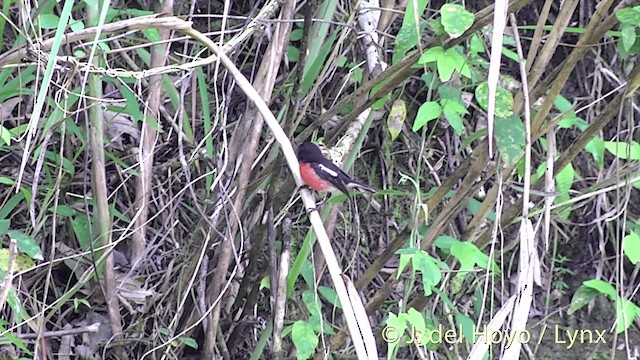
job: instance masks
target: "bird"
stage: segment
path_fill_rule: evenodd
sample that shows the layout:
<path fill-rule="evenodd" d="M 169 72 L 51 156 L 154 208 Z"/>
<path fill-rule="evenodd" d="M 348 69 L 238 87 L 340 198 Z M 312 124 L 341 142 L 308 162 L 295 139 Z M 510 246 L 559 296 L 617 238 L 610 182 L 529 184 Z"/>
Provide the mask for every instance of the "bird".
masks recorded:
<path fill-rule="evenodd" d="M 365 183 L 352 178 L 330 160 L 324 157 L 318 146 L 308 141 L 303 141 L 298 147 L 297 154 L 300 173 L 303 181 L 306 185 L 315 190 L 321 192 L 329 192 L 333 194 L 340 192 L 344 194 L 350 199 L 349 191 L 355 189 L 363 190 L 372 193 L 377 192 L 374 188 Z"/>

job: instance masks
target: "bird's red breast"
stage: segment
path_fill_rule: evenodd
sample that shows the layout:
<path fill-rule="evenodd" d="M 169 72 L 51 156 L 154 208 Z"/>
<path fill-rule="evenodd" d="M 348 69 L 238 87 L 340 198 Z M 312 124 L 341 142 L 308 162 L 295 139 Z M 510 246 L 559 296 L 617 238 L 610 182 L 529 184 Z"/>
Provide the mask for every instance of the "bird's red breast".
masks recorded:
<path fill-rule="evenodd" d="M 300 162 L 299 165 L 300 172 L 302 179 L 307 185 L 315 190 L 320 191 L 333 191 L 338 190 L 331 183 L 323 179 L 315 172 L 310 163 Z"/>

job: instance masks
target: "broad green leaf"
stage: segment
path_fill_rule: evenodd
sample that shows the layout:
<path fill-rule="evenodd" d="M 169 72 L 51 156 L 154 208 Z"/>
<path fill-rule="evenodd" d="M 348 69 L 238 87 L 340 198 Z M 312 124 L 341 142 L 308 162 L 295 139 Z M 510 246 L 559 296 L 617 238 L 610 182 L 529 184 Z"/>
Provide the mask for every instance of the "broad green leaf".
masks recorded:
<path fill-rule="evenodd" d="M 446 235 L 440 235 L 434 242 L 434 246 L 449 253 L 450 253 L 450 248 L 455 244 L 460 242 L 461 241 L 453 237 Z"/>
<path fill-rule="evenodd" d="M 307 359 L 311 357 L 315 351 L 319 341 L 317 336 L 309 323 L 299 320 L 293 324 L 291 335 L 294 345 L 297 351 L 297 359 Z"/>
<path fill-rule="evenodd" d="M 388 349 L 388 354 L 393 354 L 400 345 L 401 344 L 400 339 L 403 335 L 407 327 L 406 322 L 407 314 L 403 313 L 396 315 L 394 313 L 390 313 L 385 323 L 386 325 L 383 329 L 381 335 L 385 343 L 387 343 Z"/>
<path fill-rule="evenodd" d="M 303 35 L 303 29 L 293 29 L 290 34 L 290 41 L 298 41 L 302 39 Z"/>
<path fill-rule="evenodd" d="M 456 322 L 462 329 L 463 334 L 469 343 L 472 343 L 478 339 L 474 339 L 475 327 L 475 321 L 470 318 L 470 317 L 459 311 L 455 311 L 455 318 Z M 458 334 L 458 337 L 462 335 Z"/>
<path fill-rule="evenodd" d="M 444 115 L 451 127 L 452 127 L 458 136 L 462 135 L 463 125 L 463 119 L 459 110 L 456 106 L 461 104 L 453 101 L 445 101 L 442 107 Z M 466 111 L 467 110 L 462 107 Z"/>
<path fill-rule="evenodd" d="M 322 309 L 322 302 L 317 299 L 316 298 L 315 292 L 310 290 L 307 290 L 303 292 L 302 297 L 303 301 L 305 304 L 311 316 L 312 315 L 319 315 L 319 314 Z"/>
<path fill-rule="evenodd" d="M 586 151 L 592 155 L 597 164 L 599 169 L 603 169 L 604 164 L 605 142 L 598 136 L 592 138 L 585 147 L 585 151 Z"/>
<path fill-rule="evenodd" d="M 495 141 L 501 157 L 507 166 L 511 166 L 517 163 L 517 162 L 524 153 L 525 133 L 524 125 L 518 116 L 513 115 L 508 117 L 504 117 L 496 116 L 494 130 Z"/>
<path fill-rule="evenodd" d="M 425 320 L 423 314 L 413 308 L 409 308 L 406 314 L 406 320 L 414 329 L 423 333 L 426 331 L 426 327 Z"/>
<path fill-rule="evenodd" d="M 30 257 L 35 260 L 43 260 L 43 256 L 40 248 L 36 240 L 20 231 L 11 230 L 6 233 L 10 236 L 8 237 L 15 239 L 18 249 Z"/>
<path fill-rule="evenodd" d="M 341 309 L 341 305 L 337 296 L 337 294 L 335 290 L 331 288 L 324 286 L 318 286 L 318 291 L 322 297 L 324 297 L 330 303 L 334 306 Z"/>
<path fill-rule="evenodd" d="M 440 77 L 441 82 L 446 82 L 450 80 L 453 74 L 457 67 L 458 63 L 457 58 L 453 57 L 450 52 L 446 52 L 437 59 L 436 63 L 438 71 L 439 79 Z"/>
<path fill-rule="evenodd" d="M 299 59 L 300 53 L 299 49 L 293 46 L 288 46 L 287 51 L 287 57 L 290 62 L 297 62 Z"/>
<path fill-rule="evenodd" d="M 640 160 L 640 143 L 633 141 L 629 144 L 625 142 L 605 141 L 604 144 L 606 149 L 614 155 L 619 158 L 626 160 Z"/>
<path fill-rule="evenodd" d="M 7 302 L 10 306 L 15 316 L 16 323 L 19 323 L 28 318 L 29 316 L 25 309 L 21 304 L 20 299 L 17 294 L 14 287 L 10 286 L 7 298 Z"/>
<path fill-rule="evenodd" d="M 80 245 L 83 250 L 87 251 L 91 250 L 91 235 L 89 221 L 87 215 L 83 213 L 78 213 L 71 221 L 71 226 L 76 238 Z"/>
<path fill-rule="evenodd" d="M 42 29 L 48 29 L 46 30 L 56 29 L 58 26 L 59 21 L 60 23 L 60 19 L 57 15 L 48 13 L 49 14 L 41 14 L 38 16 L 39 24 Z"/>
<path fill-rule="evenodd" d="M 407 25 L 403 25 L 400 30 L 399 30 L 394 43 L 394 52 L 392 58 L 392 63 L 395 64 L 399 62 L 406 54 L 406 53 L 417 45 L 426 27 L 426 22 L 421 20 L 418 24 L 418 28 L 414 23 Z"/>
<path fill-rule="evenodd" d="M 462 105 L 462 94 L 461 90 L 455 87 L 446 85 L 442 85 L 438 87 L 438 93 L 441 99 L 451 100 L 460 104 L 464 109 L 464 105 Z M 465 110 L 465 114 L 469 113 Z"/>
<path fill-rule="evenodd" d="M 392 141 L 398 137 L 402 130 L 407 115 L 406 104 L 403 99 L 395 100 L 389 113 L 387 120 L 387 124 L 389 132 L 391 136 Z"/>
<path fill-rule="evenodd" d="M 469 52 L 472 57 L 475 56 L 480 53 L 485 53 L 486 51 L 484 42 L 482 40 L 479 35 L 475 34 L 473 35 L 472 35 L 469 48 Z"/>
<path fill-rule="evenodd" d="M 568 311 L 569 316 L 582 308 L 589 303 L 592 299 L 601 294 L 602 293 L 593 288 L 584 285 L 584 284 L 577 289 L 572 299 Z"/>
<path fill-rule="evenodd" d="M 635 26 L 631 25 L 623 25 L 621 28 L 621 38 L 623 47 L 627 52 L 630 51 L 634 44 L 636 40 L 636 33 Z"/>
<path fill-rule="evenodd" d="M 440 100 L 441 106 L 442 104 L 443 109 L 448 109 L 459 114 L 469 114 L 468 110 L 465 108 L 463 104 L 457 101 L 449 100 Z"/>
<path fill-rule="evenodd" d="M 196 340 L 192 338 L 182 336 L 177 339 L 180 341 L 185 345 L 193 349 L 198 349 L 198 344 Z"/>
<path fill-rule="evenodd" d="M 565 97 L 561 95 L 559 95 L 555 98 L 554 103 L 554 107 L 559 111 L 562 113 L 569 111 L 573 108 L 573 106 L 571 102 Z"/>
<path fill-rule="evenodd" d="M 9 130 L 0 124 L 0 139 L 4 144 L 9 145 L 11 144 L 11 135 Z M 1 146 L 3 144 L 1 143 L 0 143 Z"/>
<path fill-rule="evenodd" d="M 611 300 L 617 299 L 617 293 L 615 288 L 609 283 L 602 280 L 588 280 L 583 282 L 583 286 L 586 286 L 595 290 L 596 290 L 602 294 L 608 295 Z"/>
<path fill-rule="evenodd" d="M 496 91 L 496 98 L 495 111 L 496 117 L 506 117 L 512 115 L 513 101 L 513 97 L 511 93 L 507 90 L 503 88 L 498 87 Z M 475 96 L 478 103 L 484 110 L 488 110 L 488 86 L 487 82 L 483 82 L 476 87 Z"/>
<path fill-rule="evenodd" d="M 397 272 L 397 277 L 398 279 L 406 267 L 413 258 L 415 254 L 420 249 L 412 248 L 407 248 L 405 249 L 400 249 L 399 251 L 395 252 L 400 255 L 399 263 Z"/>
<path fill-rule="evenodd" d="M 426 252 L 421 250 L 416 253 L 412 261 L 414 269 L 420 272 L 422 276 L 424 295 L 427 296 L 431 295 L 432 291 L 432 287 L 437 286 L 441 280 L 442 276 L 441 270 L 436 263 L 433 257 Z"/>
<path fill-rule="evenodd" d="M 427 0 L 413 0 L 408 2 L 405 10 L 405 14 L 403 18 L 402 27 L 406 26 L 415 25 L 416 21 L 420 19 L 424 13 L 424 12 L 429 1 Z"/>
<path fill-rule="evenodd" d="M 74 215 L 75 214 L 75 210 L 69 206 L 67 205 L 61 204 L 63 205 L 58 205 L 56 209 L 53 205 L 49 208 L 49 212 L 53 213 L 55 209 L 57 216 L 64 217 L 70 217 Z"/>
<path fill-rule="evenodd" d="M 440 10 L 441 14 L 441 21 L 444 28 L 451 38 L 457 38 L 463 34 L 466 30 L 470 28 L 474 21 L 474 15 L 464 9 L 464 7 L 458 4 L 453 4 L 449 3 L 443 5 Z"/>
<path fill-rule="evenodd" d="M 35 265 L 32 259 L 27 256 L 27 255 L 19 253 L 16 257 L 14 264 L 14 272 L 20 272 L 25 271 L 34 267 Z M 8 271 L 9 259 L 9 248 L 2 248 L 0 251 L 0 270 L 6 273 Z"/>
<path fill-rule="evenodd" d="M 640 234 L 635 232 L 631 232 L 631 233 L 625 236 L 623 240 L 623 249 L 624 253 L 633 265 L 636 265 L 640 260 Z"/>
<path fill-rule="evenodd" d="M 640 25 L 640 10 L 636 7 L 629 7 L 627 8 L 623 8 L 616 11 L 616 16 L 621 23 L 625 23 L 637 26 Z"/>
<path fill-rule="evenodd" d="M 572 185 L 575 178 L 575 170 L 570 162 L 563 170 L 556 174 L 555 180 L 556 184 L 556 191 L 563 193 L 568 193 Z"/>
<path fill-rule="evenodd" d="M 416 118 L 413 125 L 413 131 L 416 132 L 418 131 L 430 121 L 438 118 L 442 114 L 442 110 L 441 105 L 434 101 L 429 101 L 431 102 L 426 102 L 421 105 L 417 113 Z"/>
<path fill-rule="evenodd" d="M 10 225 L 10 219 L 0 219 L 0 240 L 6 234 L 9 229 Z"/>
<path fill-rule="evenodd" d="M 622 298 L 618 298 L 616 302 L 616 312 L 617 316 L 616 325 L 616 333 L 619 334 L 628 329 L 632 324 L 638 312 L 638 307 L 632 302 L 626 299 Z"/>
<path fill-rule="evenodd" d="M 427 49 L 421 56 L 418 61 L 418 64 L 422 64 L 421 65 L 437 61 L 438 58 L 444 54 L 444 48 L 441 46 L 435 46 L 435 47 Z"/>

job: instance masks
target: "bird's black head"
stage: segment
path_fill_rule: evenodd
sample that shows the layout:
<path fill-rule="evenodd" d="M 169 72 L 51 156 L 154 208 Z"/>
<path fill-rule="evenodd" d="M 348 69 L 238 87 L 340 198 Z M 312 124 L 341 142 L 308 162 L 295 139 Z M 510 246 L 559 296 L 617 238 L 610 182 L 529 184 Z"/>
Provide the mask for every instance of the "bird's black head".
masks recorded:
<path fill-rule="evenodd" d="M 300 161 L 307 162 L 320 162 L 325 159 L 320 150 L 316 145 L 308 141 L 303 141 L 298 147 L 297 156 Z"/>

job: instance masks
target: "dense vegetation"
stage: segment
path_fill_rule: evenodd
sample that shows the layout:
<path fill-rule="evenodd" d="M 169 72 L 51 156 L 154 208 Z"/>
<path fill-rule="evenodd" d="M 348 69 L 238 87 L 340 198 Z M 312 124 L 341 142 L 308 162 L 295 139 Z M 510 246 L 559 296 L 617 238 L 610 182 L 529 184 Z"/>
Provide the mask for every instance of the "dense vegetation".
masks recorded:
<path fill-rule="evenodd" d="M 594 358 L 639 356 L 640 167 L 639 105 L 640 1 L 524 0 L 487 2 L 399 1 L 216 2 L 202 1 L 3 1 L 0 31 L 0 358 L 125 359 L 420 358 Z M 326 145 L 328 155 L 351 175 L 377 189 L 376 194 L 335 195 L 320 205 L 326 195 L 301 187 L 295 145 L 305 139 Z"/>

